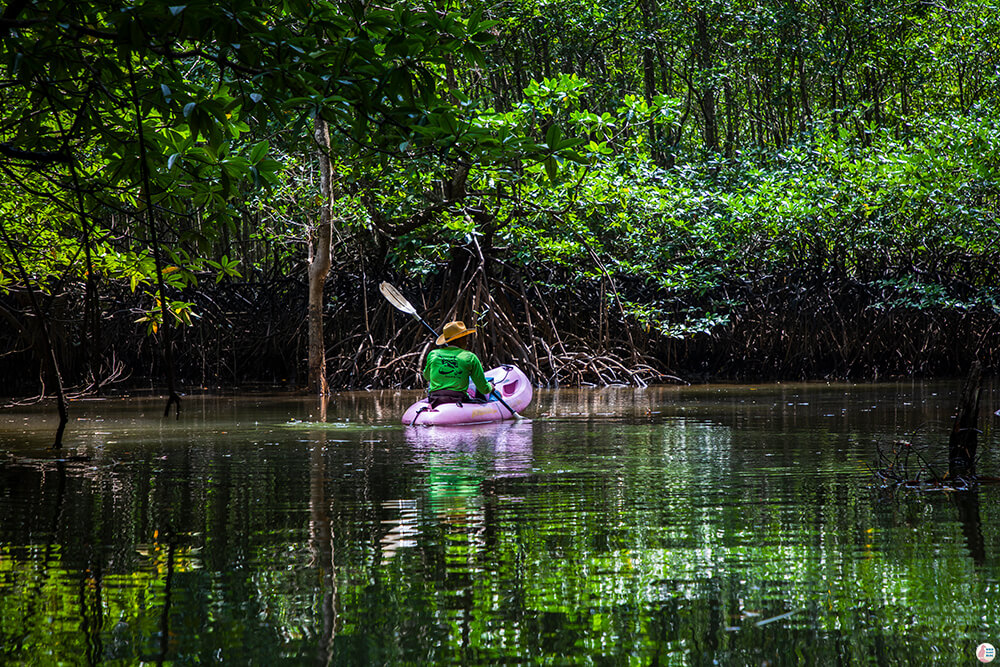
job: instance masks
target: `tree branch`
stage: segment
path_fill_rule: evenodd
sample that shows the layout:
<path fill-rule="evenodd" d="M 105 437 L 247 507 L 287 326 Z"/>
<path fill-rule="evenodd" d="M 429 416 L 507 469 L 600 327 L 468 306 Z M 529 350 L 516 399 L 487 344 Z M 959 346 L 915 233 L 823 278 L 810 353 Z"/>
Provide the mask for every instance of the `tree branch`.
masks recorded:
<path fill-rule="evenodd" d="M 67 152 L 63 151 L 35 151 L 20 149 L 15 147 L 9 143 L 0 143 L 0 154 L 10 159 L 31 162 L 36 164 L 69 163 L 71 158 Z"/>

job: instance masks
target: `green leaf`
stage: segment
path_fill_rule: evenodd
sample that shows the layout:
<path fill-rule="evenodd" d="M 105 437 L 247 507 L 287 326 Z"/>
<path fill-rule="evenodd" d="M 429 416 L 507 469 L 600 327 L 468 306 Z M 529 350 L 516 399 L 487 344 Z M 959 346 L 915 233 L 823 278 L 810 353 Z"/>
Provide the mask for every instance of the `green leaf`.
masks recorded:
<path fill-rule="evenodd" d="M 270 147 L 269 142 L 265 140 L 263 140 L 254 145 L 250 151 L 249 158 L 250 163 L 255 164 L 259 163 L 267 154 Z"/>
<path fill-rule="evenodd" d="M 551 124 L 546 133 L 545 142 L 551 149 L 557 149 L 560 140 L 562 136 L 561 128 L 556 124 Z"/>
<path fill-rule="evenodd" d="M 558 172 L 558 164 L 555 157 L 546 158 L 543 163 L 547 174 L 550 181 L 555 182 Z"/>

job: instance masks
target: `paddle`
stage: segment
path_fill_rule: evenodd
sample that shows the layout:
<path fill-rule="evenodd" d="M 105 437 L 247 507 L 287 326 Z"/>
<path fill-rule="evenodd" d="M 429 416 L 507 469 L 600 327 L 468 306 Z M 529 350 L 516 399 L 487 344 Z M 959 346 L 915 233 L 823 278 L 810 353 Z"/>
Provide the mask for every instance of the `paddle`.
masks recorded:
<path fill-rule="evenodd" d="M 418 313 L 414 307 L 402 295 L 395 287 L 387 282 L 382 282 L 379 287 L 380 291 L 383 295 L 394 307 L 403 312 L 414 316 L 437 338 L 438 334 Z"/>
<path fill-rule="evenodd" d="M 383 295 L 394 307 L 403 312 L 414 316 L 437 338 L 438 334 L 419 314 L 409 301 L 392 285 L 383 281 L 379 287 L 380 291 Z M 512 415 L 515 419 L 520 420 L 525 418 L 508 404 L 494 387 L 492 394 Z"/>

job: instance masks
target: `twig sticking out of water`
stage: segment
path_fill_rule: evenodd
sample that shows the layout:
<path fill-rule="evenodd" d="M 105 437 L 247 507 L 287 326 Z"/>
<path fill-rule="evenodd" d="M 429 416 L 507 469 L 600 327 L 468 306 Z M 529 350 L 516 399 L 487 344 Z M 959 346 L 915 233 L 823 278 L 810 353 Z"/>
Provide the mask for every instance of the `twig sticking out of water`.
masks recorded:
<path fill-rule="evenodd" d="M 802 608 L 785 613 L 762 620 L 755 623 L 756 627 L 761 627 L 776 621 L 783 620 L 790 617 L 799 612 L 806 611 Z"/>
<path fill-rule="evenodd" d="M 901 487 L 925 490 L 963 490 L 980 480 L 973 475 L 948 479 L 948 474 L 942 475 L 937 472 L 921 451 L 910 442 L 905 440 L 897 440 L 892 443 L 890 450 L 886 452 L 880 443 L 876 443 L 877 459 L 874 466 L 869 466 L 876 483 L 883 487 Z M 915 460 L 916 470 L 911 467 L 911 456 Z"/>

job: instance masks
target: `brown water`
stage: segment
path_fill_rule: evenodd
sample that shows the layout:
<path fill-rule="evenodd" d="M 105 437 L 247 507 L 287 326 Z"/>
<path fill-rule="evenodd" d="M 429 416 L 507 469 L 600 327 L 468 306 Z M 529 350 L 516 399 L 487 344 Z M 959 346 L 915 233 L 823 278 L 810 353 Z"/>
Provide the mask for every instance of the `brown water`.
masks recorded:
<path fill-rule="evenodd" d="M 946 440 L 958 385 L 908 383 L 885 385 L 787 385 L 542 391 L 526 413 L 532 421 L 467 428 L 405 428 L 395 422 L 415 392 L 339 394 L 323 411 L 316 400 L 274 396 L 184 398 L 181 420 L 163 419 L 161 398 L 73 402 L 65 451 L 46 451 L 56 425 L 49 408 L 4 409 L 0 423 L 0 664 L 499 664 L 827 665 L 832 664 L 976 664 L 975 647 L 986 640 L 1000 646 L 999 487 L 988 484 L 962 493 L 880 489 L 869 473 L 876 448 L 905 437 L 935 468 L 946 469 Z M 983 400 L 980 473 L 1000 475 L 1000 443 L 992 411 L 1000 407 L 1000 388 L 990 385 Z"/>

